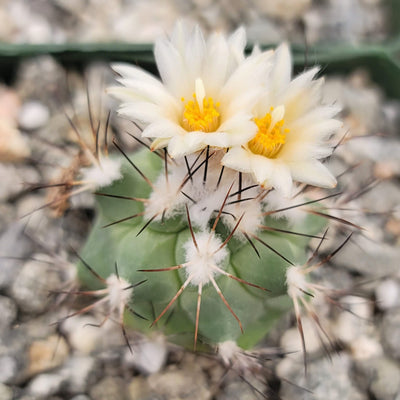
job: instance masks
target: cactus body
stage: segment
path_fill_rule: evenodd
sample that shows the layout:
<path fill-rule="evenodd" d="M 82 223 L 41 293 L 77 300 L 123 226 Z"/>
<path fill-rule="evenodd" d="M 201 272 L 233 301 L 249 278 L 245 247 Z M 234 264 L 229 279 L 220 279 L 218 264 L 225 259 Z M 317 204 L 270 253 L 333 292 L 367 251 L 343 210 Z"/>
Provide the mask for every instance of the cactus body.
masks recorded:
<path fill-rule="evenodd" d="M 258 242 L 252 238 L 259 255 L 248 241 L 234 235 L 224 248 L 227 254 L 220 266 L 225 272 L 245 281 L 261 286 L 269 291 L 253 287 L 222 274 L 216 274 L 215 280 L 227 302 L 242 324 L 244 333 L 242 334 L 238 323 L 211 283 L 205 284 L 202 291 L 199 321 L 199 337 L 205 343 L 214 344 L 233 339 L 245 347 L 251 347 L 259 341 L 282 314 L 287 311 L 291 304 L 286 294 L 286 269 L 291 265 L 288 261 L 299 264 L 305 261 L 308 238 L 277 232 L 257 231 Z M 147 219 L 140 216 L 108 226 L 114 222 L 142 212 L 146 206 L 140 201 L 98 195 L 98 217 L 81 254 L 82 258 L 103 277 L 113 274 L 117 262 L 119 275 L 132 284 L 147 279 L 146 283 L 135 289 L 131 307 L 138 313 L 151 321 L 162 311 L 176 294 L 187 277 L 183 269 L 152 272 L 144 270 L 167 268 L 185 263 L 186 247 L 192 240 L 185 208 L 181 208 L 172 218 L 153 222 L 138 235 Z M 198 294 L 198 285 L 189 284 L 157 325 L 176 342 L 186 344 L 193 343 L 193 333 L 195 329 Z M 153 190 L 126 160 L 122 168 L 123 178 L 112 185 L 100 190 L 101 194 L 106 194 L 136 198 L 149 198 Z M 147 178 L 156 181 L 158 176 L 164 174 L 163 161 L 147 150 L 141 150 L 131 156 L 131 160 Z M 300 223 L 289 227 L 285 219 L 264 218 L 264 225 L 310 234 L 317 234 L 325 223 L 320 217 L 308 215 Z M 85 285 L 93 289 L 98 288 L 99 283 L 84 265 L 80 263 L 80 276 Z M 222 218 L 218 221 L 215 232 L 221 243 L 228 237 L 231 231 Z M 130 315 L 127 319 L 129 325 L 145 331 L 150 329 L 149 322 Z M 207 224 L 209 229 L 214 223 L 220 204 L 216 208 Z M 219 188 L 224 194 L 228 189 L 224 181 Z M 203 183 L 196 177 L 192 186 Z M 199 235 L 199 229 L 193 226 L 194 235 Z M 268 243 L 269 248 L 260 242 Z"/>

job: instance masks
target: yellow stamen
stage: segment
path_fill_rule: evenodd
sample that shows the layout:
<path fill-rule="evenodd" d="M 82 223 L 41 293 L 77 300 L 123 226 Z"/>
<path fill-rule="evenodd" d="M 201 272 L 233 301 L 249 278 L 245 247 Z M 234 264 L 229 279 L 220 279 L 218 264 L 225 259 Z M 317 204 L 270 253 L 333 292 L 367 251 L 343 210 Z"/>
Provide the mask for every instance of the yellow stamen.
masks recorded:
<path fill-rule="evenodd" d="M 216 131 L 220 123 L 220 114 L 218 110 L 220 105 L 218 102 L 214 104 L 214 100 L 210 97 L 208 99 L 205 95 L 205 89 L 201 79 L 197 77 L 195 84 L 195 92 L 193 95 L 194 100 L 191 100 L 187 102 L 184 108 L 181 125 L 185 130 L 190 132 L 193 131 L 212 132 Z M 184 101 L 184 97 L 180 100 Z"/>
<path fill-rule="evenodd" d="M 215 105 L 213 100 L 210 96 L 210 98 L 204 98 L 202 104 L 202 111 L 200 108 L 199 104 L 197 100 L 192 101 L 188 101 L 184 109 L 182 121 L 182 126 L 186 131 L 191 131 L 213 132 L 219 127 L 220 114 L 217 109 L 219 105 L 217 102 Z"/>
<path fill-rule="evenodd" d="M 278 107 L 275 114 L 272 106 L 270 112 L 261 118 L 253 118 L 258 128 L 258 131 L 256 135 L 248 144 L 249 149 L 255 154 L 263 155 L 268 158 L 272 158 L 276 157 L 286 140 L 286 134 L 290 131 L 287 129 L 283 129 L 284 119 L 277 120 L 277 114 L 283 115 L 283 109 L 278 114 Z"/>

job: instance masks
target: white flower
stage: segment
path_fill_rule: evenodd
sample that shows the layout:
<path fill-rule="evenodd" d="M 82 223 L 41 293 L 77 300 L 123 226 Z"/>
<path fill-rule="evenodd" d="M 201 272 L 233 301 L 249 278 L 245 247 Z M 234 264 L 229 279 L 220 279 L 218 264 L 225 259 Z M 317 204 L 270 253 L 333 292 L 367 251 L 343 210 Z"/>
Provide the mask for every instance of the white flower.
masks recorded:
<path fill-rule="evenodd" d="M 319 69 L 315 67 L 292 80 L 291 75 L 292 63 L 289 49 L 287 45 L 283 44 L 275 52 L 273 67 L 268 77 L 265 90 L 254 111 L 254 120 L 258 128 L 256 135 L 244 145 L 234 147 L 227 153 L 222 161 L 224 165 L 242 172 L 252 173 L 257 183 L 267 188 L 275 188 L 285 196 L 291 196 L 293 181 L 301 182 L 320 187 L 335 187 L 336 179 L 319 160 L 330 155 L 332 150 L 326 139 L 342 125 L 339 121 L 332 118 L 339 110 L 336 106 L 321 105 L 321 79 L 313 80 Z"/>
<path fill-rule="evenodd" d="M 143 136 L 154 139 L 152 149 L 167 147 L 171 157 L 177 157 L 192 153 L 209 146 L 220 148 L 227 148 L 245 143 L 255 135 L 257 128 L 251 113 L 262 91 L 262 82 L 271 66 L 269 62 L 273 52 L 255 52 L 247 58 L 243 55 L 246 39 L 244 30 L 240 28 L 227 39 L 220 34 L 213 34 L 205 41 L 199 28 L 189 29 L 180 21 L 176 26 L 170 39 L 158 39 L 155 44 L 155 58 L 162 81 L 136 67 L 119 64 L 112 67 L 122 77 L 118 80 L 124 87 L 111 87 L 109 92 L 124 102 L 118 111 L 143 126 Z"/>

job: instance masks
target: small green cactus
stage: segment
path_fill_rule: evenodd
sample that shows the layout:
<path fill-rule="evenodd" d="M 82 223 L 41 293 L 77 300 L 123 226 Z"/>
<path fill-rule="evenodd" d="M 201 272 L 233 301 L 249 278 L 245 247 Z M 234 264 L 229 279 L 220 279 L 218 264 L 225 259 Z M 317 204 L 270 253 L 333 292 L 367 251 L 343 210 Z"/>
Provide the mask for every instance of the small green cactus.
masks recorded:
<path fill-rule="evenodd" d="M 184 206 L 171 218 L 152 222 L 144 229 L 149 220 L 141 215 L 145 207 L 143 202 L 134 199 L 148 199 L 152 192 L 150 186 L 127 161 L 122 165 L 123 179 L 98 192 L 98 213 L 95 225 L 81 253 L 82 258 L 95 269 L 100 276 L 106 277 L 115 273 L 115 263 L 117 263 L 120 276 L 132 284 L 147 279 L 143 285 L 135 289 L 131 306 L 137 313 L 150 319 L 160 315 L 188 279 L 188 273 L 184 267 L 176 268 L 188 262 L 188 252 L 193 252 L 191 229 L 198 246 L 211 242 L 216 250 L 229 240 L 221 249 L 221 258 L 211 257 L 216 266 L 215 281 L 227 303 L 226 305 L 211 282 L 204 282 L 198 325 L 198 333 L 204 343 L 215 344 L 229 340 L 235 340 L 246 348 L 251 348 L 261 339 L 279 317 L 288 310 L 291 304 L 286 294 L 286 270 L 293 264 L 303 263 L 306 259 L 307 247 L 310 238 L 304 235 L 317 235 L 325 224 L 325 219 L 308 213 L 297 223 L 288 224 L 285 218 L 273 219 L 272 214 L 263 218 L 264 227 L 272 229 L 259 231 L 250 238 L 231 236 L 232 231 L 224 221 L 228 217 L 237 221 L 240 217 L 234 217 L 230 211 L 218 220 L 214 230 L 212 230 L 220 210 L 230 210 L 235 205 L 216 204 L 206 228 L 206 234 L 195 227 L 190 228 L 190 215 Z M 192 344 L 196 325 L 196 313 L 198 309 L 198 283 L 188 284 L 164 318 L 169 321 L 162 329 L 167 334 L 174 335 L 178 343 Z M 129 158 L 147 178 L 155 181 L 158 175 L 164 176 L 163 162 L 158 156 L 145 149 L 138 152 Z M 97 289 L 99 284 L 85 265 L 80 263 L 80 278 L 85 285 Z M 131 315 L 127 320 L 129 325 L 142 330 L 150 329 L 149 322 Z M 202 185 L 203 174 L 199 171 L 188 186 Z M 219 189 L 225 197 L 230 189 L 220 183 Z M 275 229 L 298 232 L 302 235 L 279 232 Z M 170 168 L 175 168 L 175 164 L 171 162 Z M 231 193 L 239 191 L 232 188 Z M 250 201 L 260 201 L 256 198 Z"/>
<path fill-rule="evenodd" d="M 306 263 L 309 241 L 320 234 L 326 222 L 320 214 L 302 206 L 318 207 L 318 200 L 308 199 L 304 186 L 334 187 L 337 181 L 320 161 L 333 151 L 329 140 L 341 123 L 332 118 L 339 110 L 333 106 L 320 104 L 320 79 L 314 80 L 317 67 L 292 79 L 290 54 L 287 45 L 282 45 L 274 52 L 255 51 L 248 58 L 244 56 L 245 36 L 241 28 L 228 39 L 214 34 L 206 42 L 198 28 L 191 31 L 179 22 L 170 40 L 159 40 L 155 46 L 155 56 L 163 82 L 136 67 L 115 65 L 121 86 L 110 89 L 110 93 L 123 101 L 120 112 L 143 128 L 141 142 L 151 137 L 150 146 L 127 156 L 121 145 L 114 141 L 121 158 L 112 165 L 120 165 L 121 178 L 108 185 L 96 177 L 98 213 L 95 224 L 81 253 L 79 272 L 82 282 L 91 289 L 102 288 L 88 264 L 105 280 L 117 273 L 133 294 L 128 308 L 135 312 L 126 315 L 125 324 L 143 331 L 159 328 L 174 341 L 187 346 L 233 342 L 246 349 L 252 348 L 293 304 L 298 307 L 298 294 L 293 298 L 294 288 L 302 282 L 293 271 Z"/>

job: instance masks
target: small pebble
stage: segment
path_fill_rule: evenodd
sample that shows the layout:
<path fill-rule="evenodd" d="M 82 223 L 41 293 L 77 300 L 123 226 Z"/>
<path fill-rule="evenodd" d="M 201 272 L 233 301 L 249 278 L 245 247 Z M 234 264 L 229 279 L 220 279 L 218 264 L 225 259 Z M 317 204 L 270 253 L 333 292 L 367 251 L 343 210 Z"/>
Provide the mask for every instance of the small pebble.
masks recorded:
<path fill-rule="evenodd" d="M 0 383 L 6 383 L 10 382 L 15 375 L 16 375 L 18 368 L 17 360 L 14 358 L 10 356 L 3 356 L 1 357 L 0 358 Z"/>
<path fill-rule="evenodd" d="M 107 376 L 97 383 L 91 388 L 89 393 L 92 400 L 127 400 L 128 393 L 126 384 L 124 380 L 120 378 L 116 377 Z"/>
<path fill-rule="evenodd" d="M 24 223 L 20 222 L 14 222 L 0 235 L 0 288 L 6 288 L 14 281 L 23 265 L 23 259 L 31 254 L 33 250 L 33 243 L 24 233 Z"/>
<path fill-rule="evenodd" d="M 13 392 L 12 388 L 2 383 L 0 383 L 0 399 L 3 400 L 12 400 L 13 398 Z"/>
<path fill-rule="evenodd" d="M 16 278 L 11 288 L 11 292 L 14 299 L 22 311 L 26 313 L 34 313 L 38 314 L 44 312 L 50 303 L 51 297 L 49 297 L 49 292 L 57 290 L 60 288 L 60 279 L 56 272 L 49 269 L 49 257 L 45 255 L 35 254 L 33 260 L 29 261 L 25 264 Z"/>
<path fill-rule="evenodd" d="M 390 356 L 400 361 L 400 314 L 397 309 L 391 309 L 384 314 L 380 328 L 381 328 L 382 343 L 385 349 L 387 354 L 390 354 Z"/>
<path fill-rule="evenodd" d="M 309 361 L 308 366 L 307 375 L 305 375 L 303 363 L 298 362 L 294 362 L 288 358 L 285 359 L 278 364 L 277 371 L 278 375 L 286 380 L 282 382 L 280 394 L 282 398 L 287 399 L 318 400 L 367 400 L 368 396 L 359 390 L 351 376 L 351 359 L 346 353 L 332 354 L 331 360 L 326 358 L 313 361 Z M 302 387 L 307 389 L 303 391 Z"/>
<path fill-rule="evenodd" d="M 39 128 L 43 126 L 48 122 L 50 115 L 49 109 L 42 103 L 37 101 L 28 101 L 22 105 L 19 115 L 18 120 L 19 125 L 22 129 L 27 130 L 34 130 Z"/>
<path fill-rule="evenodd" d="M 301 336 L 296 326 L 284 332 L 281 338 L 280 345 L 284 352 L 294 353 L 290 355 L 296 357 L 294 358 L 302 359 L 303 356 L 302 351 L 302 345 Z M 306 317 L 301 318 L 302 321 L 304 337 L 306 348 L 308 353 L 312 353 L 316 352 L 320 350 L 322 345 L 320 339 L 317 334 L 316 329 L 316 325 L 313 321 Z"/>
<path fill-rule="evenodd" d="M 208 387 L 205 373 L 201 369 L 196 363 L 185 365 L 181 365 L 179 370 L 174 366 L 169 367 L 161 372 L 148 376 L 148 383 L 150 388 L 153 393 L 168 399 L 196 398 L 196 400 L 209 400 L 211 395 L 210 390 Z"/>
<path fill-rule="evenodd" d="M 32 342 L 28 350 L 29 356 L 28 374 L 33 375 L 52 369 L 64 363 L 70 353 L 65 339 L 57 335 L 53 335 L 43 340 L 39 340 Z"/>
<path fill-rule="evenodd" d="M 96 362 L 95 358 L 87 356 L 71 356 L 62 367 L 59 372 L 60 375 L 64 376 L 66 382 L 65 386 L 65 390 L 72 394 L 81 393 L 86 392 L 88 387 L 92 382 L 96 372 Z"/>
<path fill-rule="evenodd" d="M 363 298 L 355 296 L 347 296 L 341 299 L 341 303 L 345 308 L 349 309 L 349 312 L 341 312 L 334 324 L 335 337 L 347 344 L 351 344 L 361 336 L 368 332 L 368 328 L 372 326 L 371 322 L 372 320 L 372 308 L 370 303 Z"/>
<path fill-rule="evenodd" d="M 16 318 L 17 314 L 17 307 L 15 303 L 12 299 L 9 298 L 4 296 L 0 296 L 0 336 L 3 331 L 10 328 L 11 324 L 13 323 Z"/>
<path fill-rule="evenodd" d="M 57 393 L 61 388 L 65 378 L 57 374 L 46 373 L 48 374 L 41 374 L 34 377 L 30 382 L 27 389 L 28 393 L 34 396 L 41 397 L 47 397 Z"/>
<path fill-rule="evenodd" d="M 400 286 L 395 280 L 391 279 L 387 279 L 379 283 L 375 290 L 376 302 L 377 306 L 382 310 L 387 310 L 396 306 L 400 306 Z"/>
<path fill-rule="evenodd" d="M 70 399 L 71 400 L 91 400 L 88 396 L 80 394 L 80 395 L 75 396 Z"/>
<path fill-rule="evenodd" d="M 72 349 L 83 355 L 88 355 L 97 348 L 102 339 L 103 333 L 100 328 L 93 326 L 99 324 L 99 322 L 96 318 L 89 316 L 82 316 L 78 315 L 63 321 L 61 328 L 62 332 L 66 334 L 69 343 Z"/>
<path fill-rule="evenodd" d="M 167 348 L 165 340 L 163 337 L 159 336 L 159 337 L 152 339 L 143 338 L 138 341 L 138 343 L 133 344 L 133 354 L 127 349 L 125 353 L 125 360 L 129 366 L 130 364 L 143 374 L 147 375 L 156 373 L 162 369 L 166 361 L 167 353 Z"/>
<path fill-rule="evenodd" d="M 400 393 L 400 367 L 393 361 L 384 357 L 377 357 L 355 362 L 355 367 L 356 375 L 358 375 L 358 380 L 363 387 L 370 392 L 371 392 L 375 399 L 384 400 L 394 400 L 396 395 Z"/>

